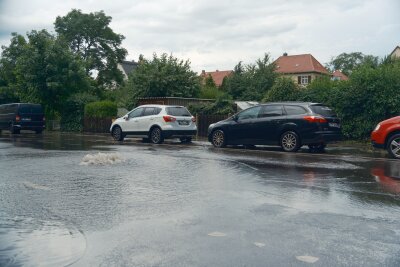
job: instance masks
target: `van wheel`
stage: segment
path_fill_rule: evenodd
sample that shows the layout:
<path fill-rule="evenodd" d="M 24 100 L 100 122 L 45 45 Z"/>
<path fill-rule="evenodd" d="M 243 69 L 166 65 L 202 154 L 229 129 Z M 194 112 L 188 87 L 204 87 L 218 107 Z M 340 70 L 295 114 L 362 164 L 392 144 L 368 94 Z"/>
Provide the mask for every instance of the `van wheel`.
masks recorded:
<path fill-rule="evenodd" d="M 391 157 L 398 159 L 400 159 L 400 134 L 396 134 L 389 139 L 387 149 Z"/>
<path fill-rule="evenodd" d="M 150 141 L 155 144 L 160 144 L 164 141 L 162 136 L 162 132 L 160 128 L 156 127 L 154 127 L 150 132 Z"/>
<path fill-rule="evenodd" d="M 293 131 L 288 131 L 281 135 L 280 144 L 283 150 L 287 152 L 295 152 L 299 150 L 300 146 L 300 139 L 298 135 Z"/>
<path fill-rule="evenodd" d="M 20 130 L 14 127 L 14 126 L 13 122 L 10 126 L 10 133 L 13 134 L 19 134 L 20 132 Z"/>
<path fill-rule="evenodd" d="M 121 128 L 119 126 L 115 126 L 112 130 L 112 136 L 115 141 L 123 141 L 125 136 L 124 135 Z"/>

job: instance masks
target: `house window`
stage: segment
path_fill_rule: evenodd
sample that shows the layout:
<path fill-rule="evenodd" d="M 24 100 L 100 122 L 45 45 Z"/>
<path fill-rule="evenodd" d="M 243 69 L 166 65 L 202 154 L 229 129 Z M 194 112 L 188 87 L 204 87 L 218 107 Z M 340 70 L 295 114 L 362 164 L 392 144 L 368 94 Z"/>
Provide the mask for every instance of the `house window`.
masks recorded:
<path fill-rule="evenodd" d="M 308 85 L 311 81 L 311 76 L 298 76 L 298 84 L 304 85 Z"/>

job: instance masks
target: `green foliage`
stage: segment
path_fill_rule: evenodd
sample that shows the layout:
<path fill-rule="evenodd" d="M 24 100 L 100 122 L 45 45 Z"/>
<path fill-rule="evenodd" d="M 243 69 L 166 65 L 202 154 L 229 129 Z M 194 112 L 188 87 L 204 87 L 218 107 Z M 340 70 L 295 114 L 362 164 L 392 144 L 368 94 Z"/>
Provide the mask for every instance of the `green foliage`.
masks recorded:
<path fill-rule="evenodd" d="M 294 101 L 298 100 L 301 96 L 300 88 L 294 83 L 292 79 L 284 77 L 279 77 L 275 82 L 271 89 L 266 93 L 264 98 L 263 101 L 266 102 L 289 101 Z"/>
<path fill-rule="evenodd" d="M 9 47 L 3 47 L 3 51 L 1 61 L 3 64 L 0 72 L 4 78 L 5 83 L 8 88 L 6 92 L 10 92 L 22 102 L 32 102 L 41 104 L 45 107 L 46 116 L 50 119 L 54 118 L 56 114 L 60 112 L 63 104 L 69 96 L 79 91 L 89 90 L 90 86 L 89 80 L 85 73 L 81 61 L 70 52 L 69 48 L 62 42 L 50 34 L 45 29 L 41 31 L 33 31 L 27 34 L 28 40 L 21 36 L 14 34 Z"/>
<path fill-rule="evenodd" d="M 279 93 L 279 97 L 273 99 L 273 101 L 282 100 L 301 100 L 322 103 L 334 109 L 342 121 L 343 132 L 346 137 L 352 139 L 367 139 L 376 124 L 383 120 L 400 114 L 400 61 L 391 61 L 387 60 L 377 66 L 366 64 L 360 66 L 353 71 L 349 81 L 332 81 L 327 78 L 315 79 L 307 88 L 300 91 L 297 99 L 293 97 L 289 90 L 285 92 Z M 274 91 L 276 84 L 267 95 Z M 267 100 L 272 101 L 269 97 Z"/>
<path fill-rule="evenodd" d="M 84 109 L 85 115 L 86 117 L 103 118 L 112 117 L 116 117 L 118 112 L 118 109 L 116 103 L 109 101 L 97 101 L 99 102 L 94 102 L 86 104 Z"/>
<path fill-rule="evenodd" d="M 211 76 L 210 74 L 209 76 L 204 79 L 204 83 L 201 87 L 200 94 L 200 98 L 205 99 L 216 99 L 220 97 L 224 94 L 216 85 L 214 81 Z"/>
<path fill-rule="evenodd" d="M 235 113 L 235 105 L 233 101 L 228 97 L 230 96 L 223 95 L 219 97 L 218 97 L 214 103 L 210 103 L 190 104 L 188 108 L 192 114 L 196 114 L 223 115 L 231 114 Z"/>
<path fill-rule="evenodd" d="M 195 72 L 192 71 L 190 67 L 190 62 L 177 59 L 171 55 L 169 56 L 164 53 L 159 57 L 154 53 L 152 60 L 147 60 L 143 58 L 139 61 L 139 65 L 137 69 L 131 73 L 127 82 L 120 94 L 124 99 L 118 99 L 120 103 L 126 103 L 127 107 L 132 107 L 132 103 L 135 103 L 137 98 L 146 97 L 198 97 L 200 93 L 200 79 Z"/>
<path fill-rule="evenodd" d="M 233 74 L 227 77 L 222 87 L 223 91 L 225 91 L 235 99 L 237 100 L 260 101 L 268 90 L 272 87 L 277 76 L 275 69 L 275 65 L 270 62 L 270 57 L 266 53 L 263 59 L 258 59 L 255 64 L 251 64 L 243 66 L 241 62 L 240 62 L 235 66 Z"/>
<path fill-rule="evenodd" d="M 370 55 L 364 55 L 363 53 L 359 52 L 354 52 L 352 53 L 343 53 L 334 58 L 332 58 L 331 62 L 327 64 L 327 67 L 331 69 L 331 71 L 337 70 L 341 70 L 342 72 L 348 76 L 358 67 L 362 65 L 367 65 L 371 67 L 377 67 L 379 62 L 378 57 L 377 57 Z"/>
<path fill-rule="evenodd" d="M 79 93 L 70 96 L 65 102 L 62 106 L 61 113 L 61 130 L 66 131 L 82 131 L 84 112 L 85 105 L 88 103 L 98 101 L 98 97 L 91 94 L 87 92 Z"/>
<path fill-rule="evenodd" d="M 119 84 L 124 80 L 122 74 L 117 68 L 117 64 L 123 60 L 127 54 L 126 49 L 122 48 L 121 45 L 124 36 L 120 34 L 116 34 L 109 26 L 112 19 L 110 16 L 106 16 L 103 11 L 88 14 L 80 12 L 81 10 L 74 9 L 66 15 L 62 17 L 58 16 L 54 24 L 56 31 L 63 40 L 68 44 L 70 48 L 75 54 L 80 56 L 84 63 L 86 72 L 89 76 L 93 72 L 97 72 L 97 83 L 101 86 L 111 86 L 115 82 Z"/>

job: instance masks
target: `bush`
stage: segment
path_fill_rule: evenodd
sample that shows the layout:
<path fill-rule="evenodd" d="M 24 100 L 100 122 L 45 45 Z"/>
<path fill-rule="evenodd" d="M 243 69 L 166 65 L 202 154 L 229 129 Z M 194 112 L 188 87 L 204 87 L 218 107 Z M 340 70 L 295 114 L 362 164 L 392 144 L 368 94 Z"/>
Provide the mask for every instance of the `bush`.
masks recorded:
<path fill-rule="evenodd" d="M 289 101 L 294 101 L 298 100 L 301 96 L 301 89 L 294 83 L 292 79 L 284 77 L 279 77 L 275 82 L 271 89 L 266 93 L 264 98 L 263 101 L 266 102 Z"/>
<path fill-rule="evenodd" d="M 83 122 L 84 108 L 87 103 L 93 102 L 98 100 L 98 98 L 89 93 L 80 93 L 73 95 L 67 99 L 64 104 L 61 111 L 61 131 L 81 131 L 83 126 Z"/>
<path fill-rule="evenodd" d="M 116 103 L 109 101 L 97 101 L 99 102 L 94 102 L 86 104 L 85 107 L 85 117 L 101 118 L 112 117 L 116 117 L 118 112 L 117 105 Z"/>
<path fill-rule="evenodd" d="M 190 104 L 188 107 L 189 111 L 193 114 L 199 114 L 218 115 L 223 115 L 232 114 L 236 112 L 235 109 L 235 104 L 230 98 L 226 96 L 221 96 L 216 99 L 216 102 L 212 103 L 210 103 Z"/>

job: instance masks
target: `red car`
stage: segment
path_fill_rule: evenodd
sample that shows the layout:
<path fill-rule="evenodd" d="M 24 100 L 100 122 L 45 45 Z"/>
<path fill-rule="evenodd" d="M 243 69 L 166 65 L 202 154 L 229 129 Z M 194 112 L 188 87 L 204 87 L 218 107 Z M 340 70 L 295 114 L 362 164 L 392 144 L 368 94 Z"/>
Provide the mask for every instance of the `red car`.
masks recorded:
<path fill-rule="evenodd" d="M 400 116 L 397 116 L 379 123 L 371 134 L 371 139 L 373 146 L 378 148 L 387 149 L 389 153 L 393 158 L 400 159 Z"/>

